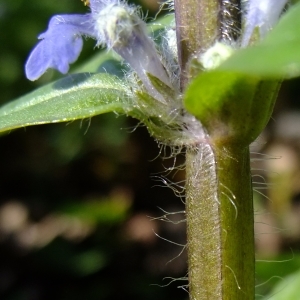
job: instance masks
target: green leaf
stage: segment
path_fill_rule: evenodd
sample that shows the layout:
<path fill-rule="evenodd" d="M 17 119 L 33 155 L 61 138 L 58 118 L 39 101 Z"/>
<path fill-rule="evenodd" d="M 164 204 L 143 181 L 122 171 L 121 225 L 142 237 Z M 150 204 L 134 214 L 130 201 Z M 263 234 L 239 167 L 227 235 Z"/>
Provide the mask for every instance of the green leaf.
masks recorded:
<path fill-rule="evenodd" d="M 282 279 L 275 287 L 273 291 L 268 296 L 264 298 L 265 300 L 269 299 L 276 300 L 298 300 L 299 298 L 299 293 L 300 277 L 300 273 L 299 271 L 295 273 L 283 278 Z"/>
<path fill-rule="evenodd" d="M 216 143 L 220 142 L 225 143 L 237 143 L 243 146 L 248 146 L 261 132 L 268 122 L 272 112 L 278 89 L 278 82 L 272 81 L 265 81 L 261 82 L 259 78 L 239 73 L 214 70 L 199 74 L 191 83 L 187 89 L 184 98 L 186 109 L 198 119 L 206 129 L 212 140 Z"/>
<path fill-rule="evenodd" d="M 128 113 L 131 109 L 128 93 L 128 89 L 123 81 L 114 76 L 103 73 L 90 75 L 92 74 L 84 73 L 69 76 L 40 88 L 0 108 L 0 132 L 26 126 L 48 123 L 64 122 L 78 119 L 87 118 L 100 114 L 113 111 L 121 113 Z"/>
<path fill-rule="evenodd" d="M 237 51 L 227 60 L 219 66 L 218 70 L 225 70 L 229 71 L 242 72 L 246 74 L 261 76 L 265 78 L 292 78 L 300 75 L 300 3 L 298 3 L 291 7 L 282 17 L 277 25 L 263 41 L 258 45 Z"/>

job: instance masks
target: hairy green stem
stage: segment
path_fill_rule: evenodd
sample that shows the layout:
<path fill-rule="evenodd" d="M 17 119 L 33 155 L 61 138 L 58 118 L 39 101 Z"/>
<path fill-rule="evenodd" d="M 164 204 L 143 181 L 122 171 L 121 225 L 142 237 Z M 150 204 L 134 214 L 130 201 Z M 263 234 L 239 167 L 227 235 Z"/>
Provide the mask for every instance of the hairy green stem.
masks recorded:
<path fill-rule="evenodd" d="M 219 0 L 175 0 L 175 13 L 177 37 L 178 45 L 179 61 L 181 69 L 181 87 L 184 89 L 189 80 L 187 66 L 189 60 L 195 54 L 208 49 L 218 37 L 219 27 L 220 29 L 218 16 L 220 9 Z"/>
<path fill-rule="evenodd" d="M 187 149 L 186 160 L 186 205 L 190 300 L 254 300 L 254 229 L 249 150 L 238 145 L 204 143 Z M 228 42 L 237 39 L 241 28 L 240 0 L 175 0 L 175 11 L 179 61 L 181 70 L 181 87 L 184 91 L 190 79 L 189 68 L 189 61 L 197 54 L 202 53 L 219 40 Z"/>
<path fill-rule="evenodd" d="M 241 0 L 236 0 L 174 0 L 177 38 L 178 42 L 178 52 L 179 62 L 181 69 L 181 86 L 183 90 L 189 81 L 188 66 L 189 60 L 195 55 L 204 52 L 218 40 L 229 42 L 238 38 L 241 28 Z"/>
<path fill-rule="evenodd" d="M 252 192 L 249 153 L 248 149 L 226 148 L 217 146 L 213 148 L 207 144 L 202 144 L 195 148 L 187 151 L 186 168 L 187 175 L 186 192 L 187 233 L 188 243 L 189 284 L 190 300 L 254 300 L 254 242 Z"/>

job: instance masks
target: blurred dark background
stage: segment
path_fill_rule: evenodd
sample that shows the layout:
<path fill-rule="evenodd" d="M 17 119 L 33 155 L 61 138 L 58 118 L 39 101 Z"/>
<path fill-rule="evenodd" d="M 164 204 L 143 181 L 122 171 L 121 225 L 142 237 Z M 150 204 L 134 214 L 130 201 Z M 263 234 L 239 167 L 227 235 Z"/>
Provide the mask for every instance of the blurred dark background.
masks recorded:
<path fill-rule="evenodd" d="M 1 135 L 0 156 L 0 299 L 11 300 L 120 299 L 188 299 L 188 295 L 184 288 L 177 288 L 186 284 L 186 255 L 182 248 L 157 237 L 155 233 L 164 238 L 180 244 L 185 244 L 185 223 L 179 221 L 185 217 L 180 213 L 170 216 L 177 225 L 152 219 L 169 212 L 179 212 L 184 210 L 181 198 L 175 196 L 171 189 L 165 187 L 159 178 L 166 175 L 169 180 L 181 183 L 184 179 L 184 170 L 179 170 L 167 175 L 165 169 L 173 166 L 174 160 L 158 157 L 160 147 L 136 120 L 112 114 L 107 114 L 87 120 L 58 124 L 29 127 Z M 254 181 L 258 191 L 255 195 L 257 258 L 262 261 L 257 263 L 258 296 L 268 293 L 276 282 L 300 269 L 300 106 L 299 79 L 284 83 L 270 125 L 252 147 L 253 153 Z M 86 8 L 80 0 L 0 0 L 0 101 L 1 105 L 59 77 L 56 71 L 49 71 L 37 82 L 29 82 L 24 75 L 24 64 L 29 53 L 37 41 L 36 37 L 46 29 L 50 17 L 55 14 L 85 12 Z M 79 61 L 74 65 L 73 70 L 98 50 L 94 49 L 95 41 L 87 40 Z M 136 3 L 142 5 L 145 13 L 152 18 L 158 10 L 157 0 L 144 0 Z M 184 156 L 177 156 L 177 165 L 183 162 Z"/>

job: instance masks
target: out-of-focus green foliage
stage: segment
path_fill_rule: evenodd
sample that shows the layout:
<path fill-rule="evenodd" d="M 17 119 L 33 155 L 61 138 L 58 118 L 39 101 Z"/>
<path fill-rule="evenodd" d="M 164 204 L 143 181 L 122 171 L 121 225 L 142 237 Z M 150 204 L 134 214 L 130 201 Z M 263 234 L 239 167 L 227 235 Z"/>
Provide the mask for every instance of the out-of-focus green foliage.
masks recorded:
<path fill-rule="evenodd" d="M 271 259 L 266 259 L 258 260 L 256 264 L 257 279 L 256 294 L 256 299 L 272 299 L 277 300 L 282 299 L 295 300 L 299 299 L 297 298 L 299 293 L 295 294 L 297 297 L 287 297 L 288 294 L 293 294 L 295 287 L 299 288 L 299 281 L 295 281 L 295 282 L 288 280 L 290 274 L 294 272 L 299 273 L 297 272 L 300 268 L 300 258 L 299 254 L 294 254 L 291 252 L 289 253 L 280 255 Z M 264 297 L 262 296 L 268 292 L 268 296 Z M 293 274 L 293 278 L 295 278 Z"/>
<path fill-rule="evenodd" d="M 298 271 L 283 278 L 282 279 L 275 287 L 270 294 L 265 297 L 264 299 L 281 300 L 298 300 L 299 298 L 300 273 L 299 269 Z"/>
<path fill-rule="evenodd" d="M 115 224 L 125 220 L 129 209 L 131 204 L 126 198 L 119 197 L 115 197 L 111 199 L 95 199 L 92 201 L 81 203 L 68 203 L 65 207 L 61 209 L 64 214 L 68 216 L 73 216 L 80 219 L 92 224 Z"/>

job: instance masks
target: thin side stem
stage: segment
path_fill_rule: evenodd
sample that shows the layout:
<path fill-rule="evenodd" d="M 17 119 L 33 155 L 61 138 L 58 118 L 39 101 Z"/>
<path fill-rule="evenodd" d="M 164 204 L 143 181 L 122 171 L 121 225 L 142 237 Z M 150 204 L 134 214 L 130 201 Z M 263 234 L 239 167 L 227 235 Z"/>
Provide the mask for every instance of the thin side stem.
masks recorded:
<path fill-rule="evenodd" d="M 250 164 L 249 153 L 248 149 L 224 148 L 214 147 L 214 150 L 208 145 L 200 145 L 197 149 L 188 150 L 186 164 L 187 175 L 186 194 L 187 229 L 188 240 L 189 288 L 191 300 L 254 300 L 254 229 Z"/>

